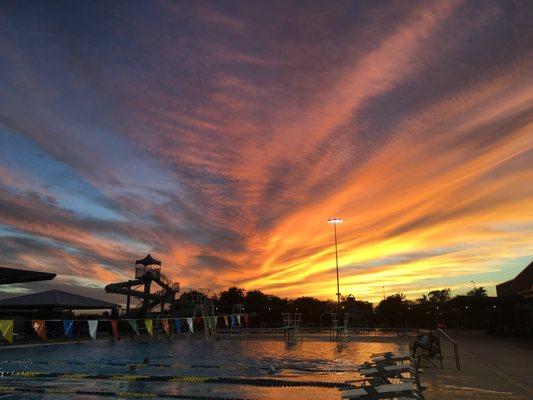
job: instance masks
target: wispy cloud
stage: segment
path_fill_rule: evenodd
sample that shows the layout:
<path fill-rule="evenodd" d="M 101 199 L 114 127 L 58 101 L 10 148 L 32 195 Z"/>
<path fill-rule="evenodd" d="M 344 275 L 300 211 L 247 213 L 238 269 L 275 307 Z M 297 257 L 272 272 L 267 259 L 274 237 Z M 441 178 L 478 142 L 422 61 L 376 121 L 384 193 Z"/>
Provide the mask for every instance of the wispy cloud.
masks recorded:
<path fill-rule="evenodd" d="M 162 259 L 169 275 L 187 287 L 221 288 L 234 283 L 287 296 L 312 295 L 330 298 L 335 291 L 331 229 L 324 221 L 335 214 L 346 219 L 340 227 L 341 291 L 378 301 L 384 289 L 416 296 L 422 291 L 447 285 L 460 292 L 472 278 L 489 285 L 513 276 L 532 253 L 533 199 L 531 165 L 533 161 L 531 55 L 529 22 L 522 2 L 489 1 L 482 9 L 466 1 L 396 3 L 387 5 L 364 3 L 308 4 L 304 7 L 277 1 L 268 7 L 247 3 L 158 3 L 148 8 L 141 3 L 122 5 L 79 4 L 60 8 L 51 3 L 30 10 L 14 2 L 1 11 L 0 66 L 0 211 L 1 247 L 9 265 L 50 270 L 60 273 L 58 284 L 92 287 L 131 275 L 131 261 L 149 251 Z"/>

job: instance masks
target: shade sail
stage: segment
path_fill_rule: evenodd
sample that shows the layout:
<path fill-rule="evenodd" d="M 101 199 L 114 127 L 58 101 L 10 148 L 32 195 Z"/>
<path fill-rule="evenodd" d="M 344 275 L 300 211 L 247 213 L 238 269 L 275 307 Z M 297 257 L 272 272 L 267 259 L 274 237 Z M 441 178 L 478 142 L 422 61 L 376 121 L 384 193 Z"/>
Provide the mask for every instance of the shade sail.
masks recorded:
<path fill-rule="evenodd" d="M 42 309 L 57 308 L 73 310 L 80 309 L 111 309 L 120 307 L 116 304 L 88 297 L 57 290 L 50 290 L 48 291 L 0 300 L 0 309 Z"/>
<path fill-rule="evenodd" d="M 40 272 L 28 270 L 17 269 L 0 267 L 0 285 L 18 283 L 39 281 L 50 280 L 56 277 L 57 274 L 53 273 Z"/>

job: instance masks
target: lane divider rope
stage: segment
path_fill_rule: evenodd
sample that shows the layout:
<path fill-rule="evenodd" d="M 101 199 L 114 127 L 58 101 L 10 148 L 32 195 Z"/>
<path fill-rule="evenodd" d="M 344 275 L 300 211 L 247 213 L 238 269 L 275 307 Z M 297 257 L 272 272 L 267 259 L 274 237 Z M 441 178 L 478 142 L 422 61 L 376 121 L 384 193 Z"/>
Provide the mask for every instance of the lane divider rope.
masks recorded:
<path fill-rule="evenodd" d="M 355 386 L 349 383 L 343 382 L 319 381 L 296 381 L 267 378 L 254 378 L 220 377 L 184 376 L 146 375 L 120 374 L 93 374 L 71 373 L 28 371 L 0 371 L 0 378 L 8 377 L 39 378 L 52 378 L 62 380 L 108 380 L 154 382 L 183 382 L 202 383 L 225 384 L 242 385 L 264 387 L 309 387 L 332 388 L 341 389 L 354 388 Z"/>
<path fill-rule="evenodd" d="M 50 365 L 61 365 L 84 366 L 98 367 L 103 365 L 110 366 L 123 366 L 128 367 L 132 366 L 139 367 L 170 368 L 181 369 L 189 368 L 200 369 L 248 369 L 271 370 L 273 369 L 271 367 L 261 366 L 251 366 L 235 365 L 231 366 L 217 365 L 209 365 L 193 364 L 191 365 L 175 363 L 134 363 L 118 362 L 96 363 L 92 363 L 72 361 L 43 361 L 21 360 L 2 360 L 0 364 L 7 364 L 5 363 L 23 365 L 29 364 Z M 286 369 L 307 372 L 340 372 L 358 372 L 358 368 L 322 368 L 306 367 L 294 365 L 273 365 L 275 370 L 279 370 Z"/>
<path fill-rule="evenodd" d="M 35 393 L 49 395 L 67 394 L 68 395 L 85 395 L 105 397 L 126 398 L 157 398 L 172 399 L 195 400 L 254 400 L 250 399 L 231 397 L 204 396 L 151 392 L 114 391 L 73 390 L 69 390 L 57 387 L 43 387 L 13 386 L 0 386 L 0 393 L 6 394 L 23 393 Z"/>

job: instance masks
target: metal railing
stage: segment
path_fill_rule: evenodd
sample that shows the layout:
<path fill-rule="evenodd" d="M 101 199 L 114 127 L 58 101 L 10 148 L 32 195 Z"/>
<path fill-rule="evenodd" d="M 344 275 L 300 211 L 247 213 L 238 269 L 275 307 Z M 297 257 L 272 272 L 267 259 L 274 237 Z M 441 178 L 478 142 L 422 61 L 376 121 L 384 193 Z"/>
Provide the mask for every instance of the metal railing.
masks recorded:
<path fill-rule="evenodd" d="M 442 335 L 449 341 L 453 344 L 455 361 L 457 370 L 460 370 L 460 363 L 459 352 L 459 348 L 456 342 L 445 332 L 440 328 L 438 328 L 438 333 Z"/>

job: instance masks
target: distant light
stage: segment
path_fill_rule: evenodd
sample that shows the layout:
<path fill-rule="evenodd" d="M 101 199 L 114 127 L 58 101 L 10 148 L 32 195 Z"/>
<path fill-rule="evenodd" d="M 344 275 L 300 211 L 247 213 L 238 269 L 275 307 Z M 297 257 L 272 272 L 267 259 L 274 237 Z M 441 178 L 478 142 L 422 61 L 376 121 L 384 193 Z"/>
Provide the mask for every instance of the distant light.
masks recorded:
<path fill-rule="evenodd" d="M 343 220 L 339 218 L 333 217 L 335 218 L 331 218 L 326 221 L 330 224 L 338 224 L 343 222 Z"/>

